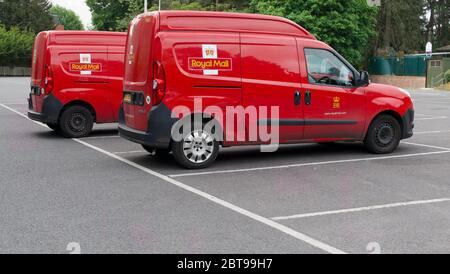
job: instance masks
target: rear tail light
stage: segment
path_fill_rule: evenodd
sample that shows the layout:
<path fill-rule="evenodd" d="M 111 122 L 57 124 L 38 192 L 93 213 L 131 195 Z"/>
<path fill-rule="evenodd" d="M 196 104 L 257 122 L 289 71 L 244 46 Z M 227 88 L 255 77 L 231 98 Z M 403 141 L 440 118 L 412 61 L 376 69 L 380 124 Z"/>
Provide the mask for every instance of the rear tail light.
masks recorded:
<path fill-rule="evenodd" d="M 153 79 L 152 88 L 153 90 L 152 95 L 153 101 L 153 105 L 157 105 L 161 103 L 165 95 L 166 91 L 166 82 L 165 73 L 164 69 L 162 65 L 159 61 L 155 61 L 153 67 L 153 75 L 154 75 Z"/>
<path fill-rule="evenodd" d="M 54 87 L 53 84 L 54 84 L 53 79 L 53 72 L 50 66 L 46 66 L 45 73 L 45 81 L 44 79 L 45 89 L 46 93 L 50 93 L 52 92 Z"/>

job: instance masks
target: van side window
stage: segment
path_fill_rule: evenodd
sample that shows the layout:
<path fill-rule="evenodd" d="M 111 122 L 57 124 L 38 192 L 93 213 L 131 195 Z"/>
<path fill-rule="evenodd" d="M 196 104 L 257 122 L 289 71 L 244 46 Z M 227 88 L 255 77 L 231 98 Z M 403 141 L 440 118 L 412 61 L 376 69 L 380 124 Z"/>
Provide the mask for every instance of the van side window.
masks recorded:
<path fill-rule="evenodd" d="M 353 86 L 354 80 L 354 75 L 351 69 L 338 58 L 334 54 L 327 50 L 319 49 L 305 49 L 305 54 L 307 63 L 308 75 L 309 83 L 314 84 L 320 84 L 340 86 Z"/>

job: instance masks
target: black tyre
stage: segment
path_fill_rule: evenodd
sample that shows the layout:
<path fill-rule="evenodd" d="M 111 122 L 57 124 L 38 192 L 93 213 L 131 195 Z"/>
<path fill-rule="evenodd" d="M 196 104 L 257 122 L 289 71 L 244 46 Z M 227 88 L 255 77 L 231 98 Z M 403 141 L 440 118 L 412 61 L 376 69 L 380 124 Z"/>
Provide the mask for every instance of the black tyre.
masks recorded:
<path fill-rule="evenodd" d="M 48 127 L 53 130 L 57 132 L 61 131 L 60 130 L 59 124 L 47 124 Z"/>
<path fill-rule="evenodd" d="M 88 136 L 91 132 L 93 127 L 94 120 L 93 116 L 90 111 L 86 108 L 81 106 L 73 106 L 65 110 L 61 116 L 59 125 L 64 136 L 70 138 L 80 138 Z"/>
<path fill-rule="evenodd" d="M 373 153 L 378 154 L 387 154 L 391 153 L 396 150 L 399 145 L 401 138 L 402 133 L 400 123 L 393 116 L 387 115 L 381 115 L 374 120 L 370 126 L 366 137 L 364 142 L 366 149 Z"/>
<path fill-rule="evenodd" d="M 210 130 L 206 129 L 204 125 L 193 128 L 189 130 L 185 130 L 186 134 L 183 136 L 183 140 L 178 142 L 173 141 L 172 148 L 173 155 L 176 161 L 183 167 L 187 169 L 199 169 L 206 168 L 213 164 L 218 155 L 220 147 L 218 142 L 215 137 L 215 132 L 210 132 Z"/>
<path fill-rule="evenodd" d="M 170 150 L 171 149 L 165 149 L 155 148 L 150 146 L 144 145 L 141 146 L 150 154 L 155 157 L 159 157 L 164 158 L 169 156 Z"/>

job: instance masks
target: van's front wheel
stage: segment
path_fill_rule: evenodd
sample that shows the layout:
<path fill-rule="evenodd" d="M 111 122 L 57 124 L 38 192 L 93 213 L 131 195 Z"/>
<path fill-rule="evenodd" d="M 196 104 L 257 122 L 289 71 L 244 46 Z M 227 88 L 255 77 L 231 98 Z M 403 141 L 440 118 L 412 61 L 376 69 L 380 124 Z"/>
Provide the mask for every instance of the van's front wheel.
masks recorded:
<path fill-rule="evenodd" d="M 387 115 L 381 115 L 374 120 L 370 126 L 366 138 L 364 142 L 366 148 L 371 152 L 377 154 L 387 154 L 391 153 L 396 150 L 399 145 L 401 138 L 401 127 L 398 121 L 393 116 Z"/>
<path fill-rule="evenodd" d="M 185 168 L 190 169 L 200 169 L 208 167 L 215 161 L 218 155 L 220 146 L 213 133 L 201 126 L 202 129 L 196 129 L 189 131 L 183 136 L 183 140 L 178 142 L 173 142 L 172 149 L 174 157 L 179 164 Z"/>
<path fill-rule="evenodd" d="M 88 136 L 92 130 L 94 121 L 93 116 L 89 110 L 84 107 L 80 106 L 73 106 L 65 110 L 61 116 L 60 123 L 60 127 L 65 137 L 72 138 L 80 138 Z"/>

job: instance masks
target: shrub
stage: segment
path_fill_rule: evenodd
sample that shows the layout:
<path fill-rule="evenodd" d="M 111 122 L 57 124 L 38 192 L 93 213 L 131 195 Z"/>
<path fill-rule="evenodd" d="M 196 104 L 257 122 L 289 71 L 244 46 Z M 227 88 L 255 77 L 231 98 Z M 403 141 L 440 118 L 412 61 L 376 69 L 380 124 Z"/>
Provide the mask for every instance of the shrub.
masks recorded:
<path fill-rule="evenodd" d="M 35 37 L 33 33 L 25 31 L 22 31 L 15 27 L 11 28 L 10 30 L 6 30 L 5 26 L 0 26 L 0 66 L 31 66 L 31 61 L 32 49 Z"/>

